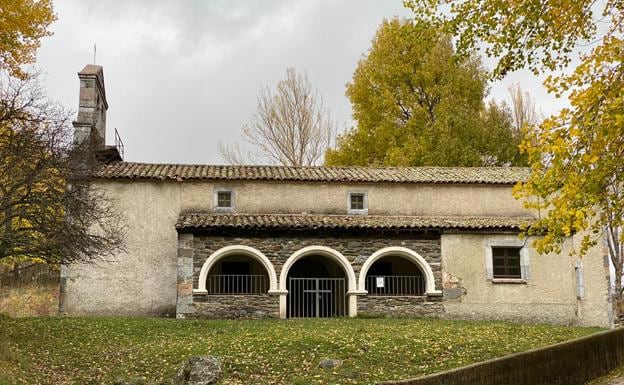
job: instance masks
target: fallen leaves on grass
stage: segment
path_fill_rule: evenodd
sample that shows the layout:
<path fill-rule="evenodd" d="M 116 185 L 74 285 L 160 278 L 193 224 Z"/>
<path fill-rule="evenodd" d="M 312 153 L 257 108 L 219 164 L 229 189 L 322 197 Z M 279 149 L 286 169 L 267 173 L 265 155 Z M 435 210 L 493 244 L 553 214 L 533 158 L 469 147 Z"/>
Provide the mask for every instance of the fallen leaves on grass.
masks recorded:
<path fill-rule="evenodd" d="M 542 325 L 527 325 L 499 322 L 472 322 L 425 319 L 356 319 L 233 321 L 180 321 L 165 319 L 126 318 L 34 318 L 30 319 L 0 319 L 0 325 L 19 360 L 12 367 L 12 383 L 28 385 L 41 384 L 83 384 L 87 383 L 110 384 L 118 377 L 143 377 L 150 383 L 164 383 L 188 356 L 209 354 L 223 357 L 225 364 L 224 384 L 369 384 L 377 381 L 413 377 L 554 343 L 592 333 L 598 329 Z M 319 361 L 327 357 L 342 360 L 344 364 L 331 370 L 318 368 Z M 0 385 L 4 377 L 0 373 Z"/>

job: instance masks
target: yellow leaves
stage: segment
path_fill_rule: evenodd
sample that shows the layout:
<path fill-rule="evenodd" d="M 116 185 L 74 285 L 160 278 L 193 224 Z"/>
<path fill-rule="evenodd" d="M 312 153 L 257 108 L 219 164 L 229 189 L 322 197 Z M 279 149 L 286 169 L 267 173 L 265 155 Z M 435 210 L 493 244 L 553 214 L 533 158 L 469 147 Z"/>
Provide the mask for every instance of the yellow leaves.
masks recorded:
<path fill-rule="evenodd" d="M 518 152 L 517 145 L 520 139 L 512 130 L 512 118 L 509 110 L 495 104 L 486 104 L 484 100 L 487 90 L 487 74 L 476 55 L 455 56 L 453 41 L 435 26 L 428 23 L 416 23 L 412 20 L 395 18 L 382 23 L 366 56 L 359 62 L 346 92 L 352 104 L 354 118 L 358 124 L 337 140 L 337 148 L 326 152 L 325 163 L 329 165 L 444 166 L 525 165 L 525 160 Z"/>
<path fill-rule="evenodd" d="M 583 162 L 591 164 L 595 163 L 599 160 L 599 156 L 594 154 L 583 154 L 582 158 Z"/>
<path fill-rule="evenodd" d="M 570 90 L 570 101 L 573 108 L 564 110 L 558 115 L 546 120 L 537 131 L 530 133 L 525 141 L 533 171 L 527 183 L 514 194 L 519 198 L 524 198 L 537 193 L 547 202 L 545 214 L 536 225 L 549 233 L 537 244 L 540 251 L 555 251 L 564 238 L 586 230 L 592 230 L 583 234 L 579 252 L 584 254 L 602 233 L 605 226 L 623 224 L 624 208 L 618 203 L 624 199 L 619 186 L 624 185 L 624 176 L 620 171 L 622 163 L 621 154 L 621 145 L 624 141 L 624 120 L 622 112 L 624 108 L 621 92 L 624 87 L 622 66 L 610 66 L 613 59 L 624 52 L 624 43 L 618 40 L 610 39 L 608 44 L 595 49 L 576 69 L 572 75 L 560 77 L 549 85 L 553 90 L 559 87 Z M 612 213 L 610 219 L 601 214 L 607 211 Z"/>
<path fill-rule="evenodd" d="M 541 210 L 542 217 L 534 227 L 548 234 L 537 243 L 542 250 L 557 250 L 564 237 L 579 231 L 590 229 L 593 237 L 602 234 L 605 226 L 624 226 L 622 154 L 624 139 L 624 67 L 622 61 L 624 54 L 624 3 L 611 1 L 598 3 L 590 0 L 568 0 L 541 2 L 513 2 L 497 0 L 461 0 L 441 3 L 433 0 L 406 0 L 406 6 L 414 11 L 418 20 L 433 20 L 454 35 L 460 51 L 468 52 L 476 47 L 485 47 L 485 53 L 499 61 L 493 75 L 502 77 L 509 71 L 524 68 L 546 77 L 544 84 L 548 92 L 558 97 L 568 97 L 570 107 L 545 120 L 538 129 L 527 132 L 520 148 L 528 156 L 532 171 L 527 183 L 514 189 L 514 196 L 525 200 L 532 195 L 539 198 L 539 202 L 529 201 L 525 206 Z M 586 54 L 578 54 L 578 43 L 591 41 L 592 50 Z M 581 253 L 586 251 L 595 238 L 584 236 Z M 579 63 L 571 72 L 566 67 L 572 63 Z M 609 17 L 598 18 L 598 14 Z"/>
<path fill-rule="evenodd" d="M 53 11 L 52 0 L 12 0 L 0 7 L 0 69 L 7 70 L 12 76 L 24 77 L 25 73 L 20 69 L 21 65 L 34 62 L 37 48 L 39 47 L 41 38 L 53 34 L 47 29 L 56 18 Z"/>

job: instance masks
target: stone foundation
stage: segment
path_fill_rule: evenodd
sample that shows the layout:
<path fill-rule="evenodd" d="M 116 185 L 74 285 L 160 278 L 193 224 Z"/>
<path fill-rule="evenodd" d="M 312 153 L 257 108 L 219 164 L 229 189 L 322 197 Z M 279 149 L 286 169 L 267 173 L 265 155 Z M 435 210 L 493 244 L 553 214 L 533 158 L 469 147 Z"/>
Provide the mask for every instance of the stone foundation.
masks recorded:
<path fill-rule="evenodd" d="M 433 317 L 442 316 L 444 312 L 441 297 L 413 296 L 358 296 L 358 314 L 368 316 L 403 317 Z"/>
<path fill-rule="evenodd" d="M 279 318 L 279 297 L 265 294 L 263 295 L 195 295 L 193 299 L 193 315 L 188 317 L 197 318 L 226 319 L 248 319 Z"/>

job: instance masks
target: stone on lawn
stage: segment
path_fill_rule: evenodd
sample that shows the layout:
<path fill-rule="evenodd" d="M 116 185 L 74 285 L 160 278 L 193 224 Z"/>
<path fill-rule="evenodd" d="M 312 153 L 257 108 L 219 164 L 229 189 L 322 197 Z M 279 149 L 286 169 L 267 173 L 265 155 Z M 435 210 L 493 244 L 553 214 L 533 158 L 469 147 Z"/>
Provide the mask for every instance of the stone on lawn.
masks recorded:
<path fill-rule="evenodd" d="M 341 366 L 343 362 L 342 360 L 332 359 L 324 359 L 319 362 L 319 367 L 325 369 L 332 369 L 336 367 Z"/>
<path fill-rule="evenodd" d="M 221 358 L 212 356 L 194 356 L 187 359 L 187 360 L 178 371 L 172 382 L 173 385 L 205 385 L 216 384 L 221 378 L 223 374 L 222 367 L 222 362 Z"/>

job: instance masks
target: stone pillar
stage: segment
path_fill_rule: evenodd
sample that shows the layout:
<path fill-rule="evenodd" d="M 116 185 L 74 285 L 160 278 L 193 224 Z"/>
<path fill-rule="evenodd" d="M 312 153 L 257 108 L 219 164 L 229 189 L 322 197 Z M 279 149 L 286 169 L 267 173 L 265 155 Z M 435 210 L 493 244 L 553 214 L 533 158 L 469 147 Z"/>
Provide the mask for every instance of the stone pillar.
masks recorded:
<path fill-rule="evenodd" d="M 194 313 L 193 302 L 193 234 L 178 234 L 178 247 L 177 270 L 177 289 L 176 312 L 176 318 L 184 318 Z"/>
<path fill-rule="evenodd" d="M 77 118 L 73 123 L 74 129 L 74 143 L 81 143 L 88 140 L 94 145 L 94 150 L 101 150 L 105 148 L 106 128 L 106 112 L 108 108 L 105 91 L 104 82 L 103 68 L 100 66 L 89 64 L 82 69 L 78 74 L 80 81 L 79 106 Z"/>
<path fill-rule="evenodd" d="M 348 316 L 351 317 L 356 317 L 357 315 L 357 295 L 348 295 Z"/>
<path fill-rule="evenodd" d="M 280 294 L 279 301 L 279 318 L 282 319 L 286 319 L 287 317 L 287 290 L 284 294 Z"/>
<path fill-rule="evenodd" d="M 358 296 L 365 296 L 369 293 L 365 290 L 351 290 L 346 293 L 347 297 L 347 313 L 349 317 L 356 317 L 358 313 Z"/>

